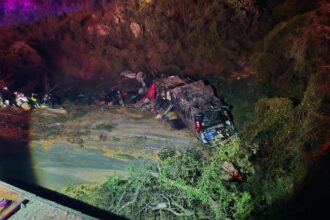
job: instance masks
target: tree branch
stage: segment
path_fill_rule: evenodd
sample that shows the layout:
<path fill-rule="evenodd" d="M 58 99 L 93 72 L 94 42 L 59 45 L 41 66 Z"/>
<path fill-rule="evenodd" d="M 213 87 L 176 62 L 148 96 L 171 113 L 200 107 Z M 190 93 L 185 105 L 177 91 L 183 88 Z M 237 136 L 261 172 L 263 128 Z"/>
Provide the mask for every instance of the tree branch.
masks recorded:
<path fill-rule="evenodd" d="M 130 201 L 125 204 L 118 209 L 120 210 L 136 202 L 139 194 L 140 193 L 141 185 L 139 185 L 134 194 L 133 200 Z"/>

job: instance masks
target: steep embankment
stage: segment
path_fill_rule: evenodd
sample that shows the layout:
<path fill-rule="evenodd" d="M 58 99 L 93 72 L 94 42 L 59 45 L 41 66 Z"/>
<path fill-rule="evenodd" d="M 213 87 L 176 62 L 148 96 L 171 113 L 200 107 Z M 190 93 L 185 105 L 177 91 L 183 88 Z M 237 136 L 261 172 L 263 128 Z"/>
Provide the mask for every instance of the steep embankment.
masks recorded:
<path fill-rule="evenodd" d="M 1 36 L 1 58 L 2 74 L 17 82 L 16 77 L 29 81 L 28 77 L 45 78 L 62 81 L 66 78 L 70 77 L 82 80 L 98 80 L 101 76 L 107 79 L 116 77 L 120 71 L 127 69 L 138 71 L 142 70 L 152 74 L 163 73 L 181 73 L 185 72 L 195 77 L 205 77 L 210 74 L 221 78 L 231 74 L 231 69 L 240 69 L 239 59 L 247 55 L 251 49 L 250 38 L 259 14 L 256 4 L 251 1 L 242 2 L 222 1 L 199 2 L 193 4 L 189 1 L 159 1 L 114 1 L 109 4 L 104 4 L 92 8 L 85 5 L 77 5 L 77 10 L 64 13 L 59 16 L 47 16 L 38 19 L 34 18 L 32 23 L 25 22 L 13 27 L 11 26 L 3 27 L 6 34 Z M 18 87 L 24 86 L 14 84 Z"/>

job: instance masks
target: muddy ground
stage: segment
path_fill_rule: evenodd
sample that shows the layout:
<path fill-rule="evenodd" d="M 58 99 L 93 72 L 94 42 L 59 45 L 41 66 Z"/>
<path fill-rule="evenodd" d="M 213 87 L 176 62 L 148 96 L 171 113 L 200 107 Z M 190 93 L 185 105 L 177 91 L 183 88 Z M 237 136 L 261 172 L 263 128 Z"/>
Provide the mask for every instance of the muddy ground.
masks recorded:
<path fill-rule="evenodd" d="M 24 151 L 18 150 L 12 151 L 6 156 L 2 153 L 1 164 L 7 175 L 18 180 L 36 184 L 49 189 L 60 191 L 66 186 L 74 184 L 93 183 L 100 183 L 104 181 L 111 175 L 126 176 L 129 166 L 141 166 L 146 163 L 157 161 L 157 154 L 161 149 L 170 148 L 180 152 L 184 152 L 191 148 L 201 147 L 197 141 L 187 129 L 174 130 L 165 122 L 155 120 L 153 114 L 130 108 L 105 108 L 101 106 L 65 105 L 68 114 L 42 109 L 36 110 L 31 113 L 29 123 L 29 138 L 28 145 Z M 17 163 L 24 160 L 29 161 L 25 163 Z"/>

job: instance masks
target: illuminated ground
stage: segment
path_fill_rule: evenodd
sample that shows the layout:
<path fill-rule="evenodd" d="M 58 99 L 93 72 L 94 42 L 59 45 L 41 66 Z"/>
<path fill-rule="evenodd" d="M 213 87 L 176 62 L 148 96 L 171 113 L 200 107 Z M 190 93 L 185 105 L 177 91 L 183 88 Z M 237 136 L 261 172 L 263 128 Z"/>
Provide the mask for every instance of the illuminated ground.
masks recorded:
<path fill-rule="evenodd" d="M 173 148 L 180 151 L 184 151 L 198 144 L 195 138 L 185 129 L 179 131 L 171 129 L 165 122 L 161 122 L 154 119 L 154 115 L 132 109 L 116 108 L 100 112 L 100 106 L 72 106 L 67 108 L 69 113 L 67 115 L 63 114 L 57 114 L 44 110 L 38 110 L 33 112 L 30 128 L 30 153 L 32 170 L 37 184 L 50 189 L 60 190 L 65 186 L 73 184 L 98 182 L 102 182 L 110 175 L 126 175 L 129 164 L 141 165 L 148 161 L 157 159 L 157 152 L 163 148 Z M 19 178 L 18 172 L 22 172 L 22 168 L 13 166 L 10 168 L 15 175 L 15 178 Z M 14 162 L 9 160 L 7 164 L 11 164 Z"/>

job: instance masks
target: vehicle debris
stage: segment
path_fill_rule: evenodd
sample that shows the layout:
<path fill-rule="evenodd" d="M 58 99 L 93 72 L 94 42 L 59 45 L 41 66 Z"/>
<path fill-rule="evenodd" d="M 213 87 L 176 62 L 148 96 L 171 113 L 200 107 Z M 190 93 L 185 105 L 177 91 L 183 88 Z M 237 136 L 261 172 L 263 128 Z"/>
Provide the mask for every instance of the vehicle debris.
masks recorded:
<path fill-rule="evenodd" d="M 214 92 L 211 86 L 206 84 L 202 81 L 194 81 L 190 79 L 182 79 L 177 76 L 170 76 L 170 77 L 156 81 L 155 84 L 158 89 L 162 91 L 162 94 L 166 93 L 166 99 L 170 104 L 166 106 L 161 116 L 162 118 L 166 116 L 167 113 L 173 109 L 178 117 L 202 143 L 211 143 L 216 140 L 221 141 L 235 134 L 236 131 L 229 115 L 229 107 L 222 102 L 219 98 L 215 96 Z M 160 116 L 156 117 L 160 119 Z"/>

